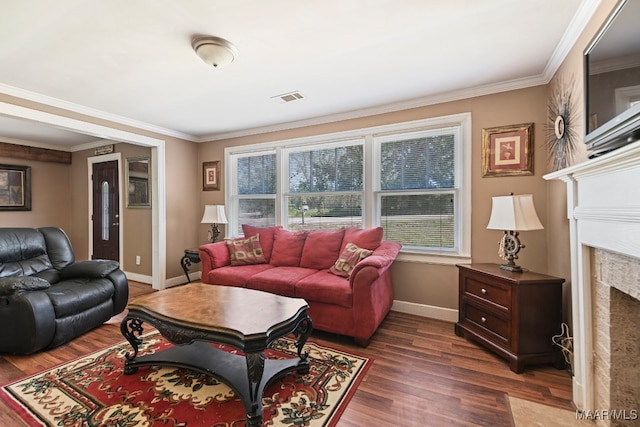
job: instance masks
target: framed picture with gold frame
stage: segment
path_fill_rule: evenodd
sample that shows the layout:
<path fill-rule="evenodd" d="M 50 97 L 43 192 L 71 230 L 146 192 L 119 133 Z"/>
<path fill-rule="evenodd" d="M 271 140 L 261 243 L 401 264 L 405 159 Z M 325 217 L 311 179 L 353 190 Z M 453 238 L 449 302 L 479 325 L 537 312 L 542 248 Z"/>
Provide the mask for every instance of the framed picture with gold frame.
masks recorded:
<path fill-rule="evenodd" d="M 31 168 L 28 166 L 4 165 L 0 165 L 0 211 L 31 211 Z"/>
<path fill-rule="evenodd" d="M 517 125 L 486 128 L 482 129 L 482 177 L 519 176 L 533 175 L 534 171 L 533 156 L 534 152 L 533 141 L 534 123 L 526 123 Z"/>
<path fill-rule="evenodd" d="M 209 162 L 203 162 L 203 191 L 211 191 L 220 190 L 221 161 L 213 161 Z"/>

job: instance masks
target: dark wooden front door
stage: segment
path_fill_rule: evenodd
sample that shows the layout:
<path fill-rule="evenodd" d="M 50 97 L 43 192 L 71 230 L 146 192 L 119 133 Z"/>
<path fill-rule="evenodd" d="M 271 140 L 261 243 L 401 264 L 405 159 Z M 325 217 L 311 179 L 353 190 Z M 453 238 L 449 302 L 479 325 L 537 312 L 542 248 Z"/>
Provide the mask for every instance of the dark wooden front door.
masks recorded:
<path fill-rule="evenodd" d="M 100 163 L 94 163 L 92 176 L 93 196 L 93 213 L 92 217 L 93 227 L 93 246 L 92 259 L 107 259 L 119 261 L 119 179 L 118 162 L 114 160 Z"/>

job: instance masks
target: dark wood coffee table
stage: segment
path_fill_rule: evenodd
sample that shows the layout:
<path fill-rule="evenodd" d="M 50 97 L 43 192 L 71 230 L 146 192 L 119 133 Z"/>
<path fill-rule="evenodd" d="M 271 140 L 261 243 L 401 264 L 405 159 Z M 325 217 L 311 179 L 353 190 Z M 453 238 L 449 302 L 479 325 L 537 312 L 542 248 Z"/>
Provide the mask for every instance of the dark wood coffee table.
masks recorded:
<path fill-rule="evenodd" d="M 291 372 L 307 373 L 309 369 L 308 352 L 302 353 L 303 347 L 312 329 L 312 322 L 307 313 L 308 306 L 306 301 L 248 289 L 197 283 L 168 289 L 138 297 L 129 302 L 127 315 L 121 324 L 121 332 L 133 348 L 133 353 L 126 353 L 124 374 L 132 374 L 141 366 L 156 365 L 184 368 L 214 376 L 229 385 L 241 399 L 247 413 L 247 425 L 260 426 L 262 422 L 262 395 L 264 390 L 274 379 Z M 143 321 L 153 325 L 162 335 L 176 346 L 157 353 L 138 357 L 138 350 L 142 343 Z M 292 332 L 296 338 L 297 357 L 283 360 L 265 359 L 265 351 L 276 339 Z M 228 344 L 242 351 L 244 355 L 233 354 L 213 347 L 208 342 Z"/>

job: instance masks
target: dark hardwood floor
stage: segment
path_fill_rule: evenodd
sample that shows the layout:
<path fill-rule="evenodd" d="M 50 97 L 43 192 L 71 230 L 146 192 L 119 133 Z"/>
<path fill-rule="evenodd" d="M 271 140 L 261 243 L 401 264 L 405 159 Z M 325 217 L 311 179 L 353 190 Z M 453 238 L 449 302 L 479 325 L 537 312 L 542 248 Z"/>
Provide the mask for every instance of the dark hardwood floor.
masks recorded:
<path fill-rule="evenodd" d="M 357 347 L 349 338 L 315 331 L 310 339 L 328 345 L 374 358 L 374 362 L 339 421 L 338 426 L 492 426 L 512 426 L 507 395 L 574 411 L 569 372 L 548 366 L 529 368 L 519 375 L 510 371 L 507 362 L 474 343 L 455 335 L 452 323 L 391 311 L 367 348 Z M 123 340 L 117 325 L 106 324 L 58 348 L 28 356 L 16 356 L 0 355 L 0 385 L 10 382 Z M 0 425 L 9 426 L 26 425 L 0 401 Z M 130 282 L 131 297 L 152 291 L 149 285 Z"/>

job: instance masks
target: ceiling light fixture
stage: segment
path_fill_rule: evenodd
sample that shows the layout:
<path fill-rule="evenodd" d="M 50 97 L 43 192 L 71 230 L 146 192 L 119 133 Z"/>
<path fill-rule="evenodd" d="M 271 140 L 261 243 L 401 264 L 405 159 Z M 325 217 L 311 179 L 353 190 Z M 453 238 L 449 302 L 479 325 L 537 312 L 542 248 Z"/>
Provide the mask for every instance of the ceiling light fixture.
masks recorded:
<path fill-rule="evenodd" d="M 224 39 L 213 36 L 197 36 L 192 39 L 192 47 L 198 56 L 207 64 L 211 65 L 216 68 L 220 68 L 233 62 L 237 55 L 237 51 L 234 45 Z"/>

